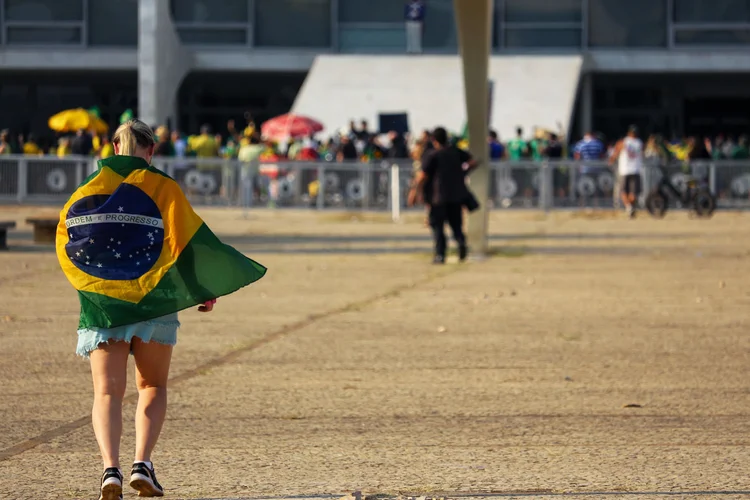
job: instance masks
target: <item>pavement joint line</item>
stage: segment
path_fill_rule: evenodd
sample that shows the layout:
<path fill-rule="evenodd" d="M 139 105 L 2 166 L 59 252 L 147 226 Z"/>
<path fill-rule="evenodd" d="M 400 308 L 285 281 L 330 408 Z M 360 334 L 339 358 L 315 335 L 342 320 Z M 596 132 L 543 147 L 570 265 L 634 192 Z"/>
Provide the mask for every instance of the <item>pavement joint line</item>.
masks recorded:
<path fill-rule="evenodd" d="M 368 306 L 380 300 L 391 297 L 437 280 L 455 273 L 459 269 L 465 266 L 449 266 L 448 268 L 435 273 L 430 273 L 421 278 L 392 288 L 382 293 L 323 312 L 309 315 L 304 319 L 285 326 L 261 338 L 231 350 L 224 354 L 169 379 L 168 384 L 170 388 L 185 381 L 205 374 L 206 371 L 228 364 L 243 354 L 254 350 L 313 324 L 318 321 L 323 320 Z M 36 436 L 11 446 L 0 451 L 0 463 L 52 440 L 70 433 L 90 423 L 91 417 L 87 415 L 43 432 Z M 133 393 L 123 398 L 123 404 L 137 401 L 138 393 Z"/>
<path fill-rule="evenodd" d="M 459 499 L 510 498 L 518 497 L 529 498 L 590 497 L 603 496 L 608 497 L 629 496 L 643 496 L 656 497 L 665 496 L 669 497 L 674 496 L 750 496 L 750 490 L 720 490 L 712 491 L 708 490 L 690 491 L 562 491 L 555 492 L 551 491 L 532 491 L 483 492 L 455 492 L 414 495 L 369 495 L 362 494 L 361 499 L 372 498 L 378 500 L 446 500 Z M 219 498 L 203 498 L 198 500 L 318 500 L 353 499 L 357 497 L 344 495 L 320 494 L 313 494 L 309 495 L 299 495 Z"/>

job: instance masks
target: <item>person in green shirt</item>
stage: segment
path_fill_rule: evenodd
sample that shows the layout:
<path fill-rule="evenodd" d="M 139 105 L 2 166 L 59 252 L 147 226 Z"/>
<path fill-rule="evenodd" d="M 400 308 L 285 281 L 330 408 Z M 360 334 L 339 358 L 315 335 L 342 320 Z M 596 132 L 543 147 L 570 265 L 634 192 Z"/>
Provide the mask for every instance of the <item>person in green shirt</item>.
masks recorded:
<path fill-rule="evenodd" d="M 732 152 L 731 159 L 746 159 L 750 158 L 750 150 L 748 147 L 748 136 L 742 135 L 739 139 L 737 145 Z"/>
<path fill-rule="evenodd" d="M 528 156 L 528 144 L 523 138 L 523 129 L 519 126 L 516 130 L 516 137 L 507 143 L 508 158 L 512 161 L 522 160 L 523 158 Z"/>
<path fill-rule="evenodd" d="M 535 133 L 534 139 L 529 142 L 529 148 L 531 156 L 534 161 L 542 161 L 545 157 L 545 151 L 548 145 L 548 141 L 546 135 L 543 131 L 540 130 Z"/>

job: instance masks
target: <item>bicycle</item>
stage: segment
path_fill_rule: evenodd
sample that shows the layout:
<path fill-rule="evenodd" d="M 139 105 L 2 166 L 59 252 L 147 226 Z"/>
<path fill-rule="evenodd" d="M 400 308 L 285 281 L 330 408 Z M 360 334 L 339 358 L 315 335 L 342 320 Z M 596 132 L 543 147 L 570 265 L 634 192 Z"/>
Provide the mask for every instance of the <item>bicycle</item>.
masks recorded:
<path fill-rule="evenodd" d="M 687 177 L 684 190 L 677 189 L 661 164 L 658 168 L 662 175 L 657 186 L 647 195 L 645 202 L 646 208 L 650 215 L 656 218 L 663 218 L 668 209 L 670 201 L 674 201 L 691 210 L 699 217 L 711 217 L 716 208 L 716 198 L 704 181 L 700 181 L 692 175 Z"/>

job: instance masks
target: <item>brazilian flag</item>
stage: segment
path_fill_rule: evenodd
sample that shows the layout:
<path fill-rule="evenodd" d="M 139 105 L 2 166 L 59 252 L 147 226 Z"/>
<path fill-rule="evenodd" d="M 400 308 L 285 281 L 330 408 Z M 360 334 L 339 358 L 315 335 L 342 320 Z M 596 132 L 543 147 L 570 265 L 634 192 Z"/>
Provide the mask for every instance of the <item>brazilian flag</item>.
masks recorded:
<path fill-rule="evenodd" d="M 137 157 L 114 156 L 99 161 L 99 169 L 82 183 L 62 209 L 56 237 L 57 256 L 67 278 L 78 291 L 81 307 L 80 327 L 115 327 L 155 318 L 184 309 L 233 292 L 264 277 L 266 268 L 220 241 L 193 210 L 178 184 L 171 178 Z"/>

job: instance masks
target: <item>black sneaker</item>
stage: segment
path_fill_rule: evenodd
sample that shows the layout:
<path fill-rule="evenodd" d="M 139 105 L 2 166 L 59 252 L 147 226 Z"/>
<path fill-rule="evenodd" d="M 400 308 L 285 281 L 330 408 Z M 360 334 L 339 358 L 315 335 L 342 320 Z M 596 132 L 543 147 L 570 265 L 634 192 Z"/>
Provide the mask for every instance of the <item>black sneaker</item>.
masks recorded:
<path fill-rule="evenodd" d="M 99 500 L 123 500 L 122 491 L 123 476 L 117 467 L 110 467 L 105 470 L 102 476 Z"/>
<path fill-rule="evenodd" d="M 466 260 L 468 253 L 468 249 L 466 245 L 463 245 L 459 246 L 459 261 L 462 262 Z"/>
<path fill-rule="evenodd" d="M 133 466 L 129 483 L 132 488 L 138 491 L 139 496 L 144 497 L 160 497 L 164 495 L 164 490 L 158 482 L 155 475 L 153 467 L 149 468 L 145 463 L 139 462 L 135 462 Z"/>
<path fill-rule="evenodd" d="M 433 264 L 440 265 L 445 264 L 445 257 L 443 256 L 438 255 L 433 258 Z"/>

